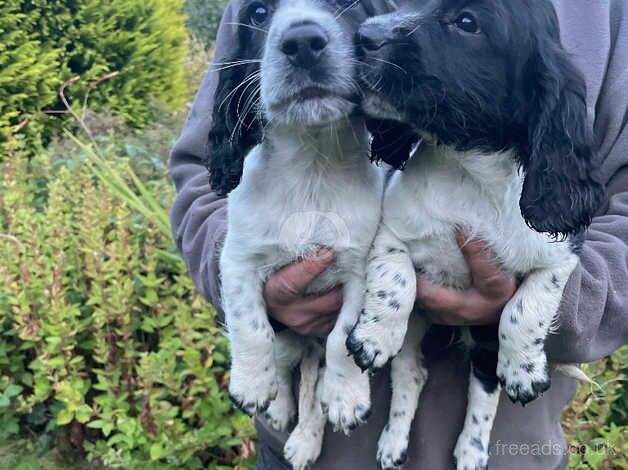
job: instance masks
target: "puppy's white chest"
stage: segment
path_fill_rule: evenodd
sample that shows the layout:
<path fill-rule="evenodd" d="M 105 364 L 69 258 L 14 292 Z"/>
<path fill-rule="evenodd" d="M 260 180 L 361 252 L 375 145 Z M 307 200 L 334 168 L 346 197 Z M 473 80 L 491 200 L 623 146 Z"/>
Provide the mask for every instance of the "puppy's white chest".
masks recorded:
<path fill-rule="evenodd" d="M 300 258 L 309 256 L 322 247 L 332 247 L 336 253 L 336 263 L 317 278 L 311 290 L 324 290 L 342 282 L 364 262 L 380 218 L 383 181 L 380 171 L 369 163 L 366 153 L 361 157 L 354 156 L 356 163 L 343 168 L 341 164 L 337 171 L 316 175 L 316 167 L 310 173 L 298 167 L 278 168 L 265 166 L 260 154 L 249 155 L 243 184 L 231 193 L 228 238 L 229 243 L 240 242 L 239 252 L 244 261 L 257 265 L 262 277 L 266 277 L 279 268 Z M 243 234 L 250 234 L 245 241 Z M 265 183 L 255 185 L 252 181 Z"/>
<path fill-rule="evenodd" d="M 543 236 L 529 229 L 525 224 L 519 210 L 518 200 L 521 189 L 521 179 L 510 155 L 497 155 L 478 160 L 472 155 L 466 160 L 458 155 L 454 161 L 441 149 L 437 152 L 428 149 L 409 162 L 405 172 L 396 174 L 391 180 L 386 190 L 384 202 L 384 223 L 403 241 L 408 245 L 413 262 L 418 269 L 426 273 L 436 282 L 464 289 L 470 284 L 470 272 L 455 239 L 456 226 L 464 227 L 488 244 L 507 270 L 521 272 L 530 268 L 541 258 L 547 255 L 547 243 Z"/>

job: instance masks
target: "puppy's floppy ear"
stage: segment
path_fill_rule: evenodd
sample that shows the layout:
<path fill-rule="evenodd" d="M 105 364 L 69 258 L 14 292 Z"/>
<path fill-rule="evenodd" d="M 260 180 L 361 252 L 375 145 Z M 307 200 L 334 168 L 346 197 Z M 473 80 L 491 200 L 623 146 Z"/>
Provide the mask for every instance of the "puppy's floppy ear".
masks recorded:
<path fill-rule="evenodd" d="M 592 144 L 592 133 L 587 122 L 586 89 L 584 78 L 572 63 L 559 41 L 557 20 L 554 14 L 549 16 L 550 21 L 536 47 L 537 51 L 528 64 L 526 77 L 530 82 L 528 135 L 527 144 L 520 151 L 519 158 L 525 172 L 525 176 L 520 203 L 522 214 L 527 223 L 535 230 L 563 236 L 576 233 L 587 227 L 604 197 L 604 189 L 597 179 L 593 161 Z"/>
<path fill-rule="evenodd" d="M 374 119 L 366 119 L 366 124 L 368 129 L 372 136 L 371 147 L 371 161 L 376 162 L 382 161 L 397 169 L 403 169 L 409 157 L 413 145 L 419 141 L 419 137 L 411 126 L 399 122 L 393 121 Z"/>
<path fill-rule="evenodd" d="M 242 47 L 237 47 L 231 58 L 227 58 L 212 66 L 210 73 L 218 73 L 218 83 L 214 98 L 212 113 L 212 125 L 209 131 L 208 140 L 206 165 L 209 171 L 210 185 L 213 190 L 222 195 L 227 194 L 239 184 L 242 175 L 244 159 L 249 150 L 261 141 L 261 123 L 255 105 L 259 96 L 259 88 L 255 82 L 259 80 L 259 62 L 250 62 L 250 59 L 259 59 L 260 51 L 247 51 Z M 246 42 L 240 38 L 240 45 Z"/>

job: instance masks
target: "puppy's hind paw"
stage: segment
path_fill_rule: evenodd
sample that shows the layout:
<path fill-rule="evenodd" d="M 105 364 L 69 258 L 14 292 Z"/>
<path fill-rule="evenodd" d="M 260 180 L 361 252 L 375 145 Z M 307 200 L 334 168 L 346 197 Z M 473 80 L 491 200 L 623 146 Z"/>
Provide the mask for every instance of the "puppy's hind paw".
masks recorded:
<path fill-rule="evenodd" d="M 320 454 L 322 445 L 323 429 L 308 429 L 307 425 L 299 424 L 290 435 L 284 446 L 284 457 L 292 466 L 293 470 L 303 470 L 309 467 L 316 461 Z"/>
<path fill-rule="evenodd" d="M 369 377 L 365 374 L 358 373 L 350 380 L 337 374 L 331 373 L 331 378 L 329 371 L 326 372 L 322 398 L 322 406 L 328 416 L 328 420 L 333 426 L 335 430 L 341 430 L 347 435 L 358 426 L 366 421 L 371 414 L 370 390 Z"/>
<path fill-rule="evenodd" d="M 408 435 L 400 435 L 393 430 L 390 425 L 387 425 L 379 438 L 377 456 L 378 468 L 381 470 L 397 470 L 401 469 L 407 458 L 408 439 Z"/>

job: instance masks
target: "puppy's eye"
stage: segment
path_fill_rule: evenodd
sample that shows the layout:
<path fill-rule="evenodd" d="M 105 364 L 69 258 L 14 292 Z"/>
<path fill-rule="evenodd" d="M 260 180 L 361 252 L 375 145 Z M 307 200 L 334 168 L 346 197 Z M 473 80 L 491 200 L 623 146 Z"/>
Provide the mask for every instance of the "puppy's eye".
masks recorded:
<path fill-rule="evenodd" d="M 257 26 L 263 25 L 266 21 L 268 17 L 268 11 L 266 7 L 262 3 L 256 2 L 251 5 L 248 12 L 249 16 L 249 22 L 254 25 Z"/>
<path fill-rule="evenodd" d="M 475 18 L 471 13 L 466 12 L 459 15 L 454 22 L 455 26 L 459 29 L 467 33 L 476 34 L 480 32 L 479 26 Z"/>

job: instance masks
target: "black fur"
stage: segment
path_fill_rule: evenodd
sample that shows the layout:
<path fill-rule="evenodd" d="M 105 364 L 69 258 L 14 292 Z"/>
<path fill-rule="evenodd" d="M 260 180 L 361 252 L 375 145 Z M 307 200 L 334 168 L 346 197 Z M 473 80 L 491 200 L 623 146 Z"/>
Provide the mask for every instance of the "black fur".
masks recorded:
<path fill-rule="evenodd" d="M 560 43 L 557 17 L 550 0 L 480 0 L 470 3 L 464 0 L 411 0 L 394 14 L 386 26 L 367 23 L 360 28 L 358 39 L 364 64 L 362 75 L 364 87 L 377 94 L 394 107 L 404 121 L 418 131 L 426 131 L 436 137 L 440 143 L 453 146 L 459 150 L 481 149 L 493 152 L 509 149 L 513 151 L 525 174 L 520 206 L 524 218 L 533 229 L 557 235 L 575 234 L 587 226 L 603 198 L 603 190 L 595 175 L 592 152 L 592 135 L 587 120 L 585 82 Z M 470 13 L 480 27 L 477 33 L 466 32 L 456 25 L 461 13 Z M 400 162 L 399 152 L 392 156 L 395 163 Z M 405 15 L 404 22 L 394 19 Z"/>
<path fill-rule="evenodd" d="M 209 171 L 210 187 L 220 195 L 227 194 L 238 185 L 242 174 L 244 158 L 251 149 L 261 141 L 262 121 L 254 104 L 259 97 L 258 78 L 244 84 L 243 82 L 259 71 L 259 63 L 247 63 L 235 66 L 233 62 L 261 59 L 265 37 L 264 32 L 250 28 L 224 25 L 237 29 L 237 43 L 228 56 L 220 58 L 208 73 L 218 73 L 218 83 L 211 112 L 212 122 L 208 137 L 207 156 L 206 165 Z M 244 2 L 238 15 L 238 22 L 247 24 L 249 2 Z"/>
<path fill-rule="evenodd" d="M 382 161 L 397 169 L 402 169 L 406 162 L 413 146 L 419 142 L 419 138 L 415 130 L 409 125 L 392 121 L 372 119 L 366 119 L 367 127 L 372 136 L 370 157 L 373 162 L 378 162 Z"/>

